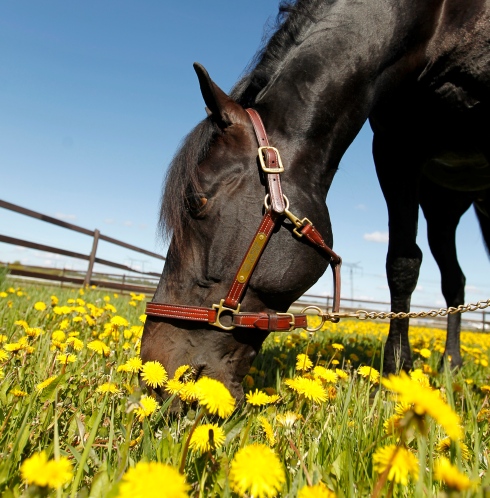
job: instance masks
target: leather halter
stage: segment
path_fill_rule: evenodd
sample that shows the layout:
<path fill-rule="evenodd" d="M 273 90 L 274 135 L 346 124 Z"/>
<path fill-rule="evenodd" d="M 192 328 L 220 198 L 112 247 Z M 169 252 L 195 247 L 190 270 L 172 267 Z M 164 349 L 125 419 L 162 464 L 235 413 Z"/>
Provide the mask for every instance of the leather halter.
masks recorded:
<path fill-rule="evenodd" d="M 286 217 L 295 225 L 293 232 L 298 238 L 305 238 L 329 258 L 333 273 L 334 289 L 334 300 L 332 314 L 338 313 L 340 304 L 340 277 L 341 259 L 325 242 L 321 235 L 307 218 L 299 219 L 289 209 L 289 202 L 282 192 L 280 176 L 284 169 L 278 150 L 270 145 L 263 123 L 258 113 L 253 109 L 245 109 L 251 120 L 259 144 L 258 155 L 262 170 L 267 175 L 268 193 L 264 201 L 265 213 L 244 257 L 226 297 L 217 304 L 213 304 L 211 308 L 150 302 L 146 305 L 146 315 L 191 321 L 203 322 L 228 331 L 237 327 L 258 329 L 265 331 L 291 331 L 297 328 L 306 328 L 310 331 L 318 330 L 324 323 L 326 317 L 317 306 L 309 306 L 299 314 L 288 313 L 240 312 L 240 304 L 249 281 L 258 262 L 276 225 Z M 313 309 L 322 317 L 320 327 L 308 328 L 306 310 Z M 232 317 L 229 325 L 221 323 L 222 315 Z M 338 322 L 339 318 L 331 317 L 331 321 Z"/>

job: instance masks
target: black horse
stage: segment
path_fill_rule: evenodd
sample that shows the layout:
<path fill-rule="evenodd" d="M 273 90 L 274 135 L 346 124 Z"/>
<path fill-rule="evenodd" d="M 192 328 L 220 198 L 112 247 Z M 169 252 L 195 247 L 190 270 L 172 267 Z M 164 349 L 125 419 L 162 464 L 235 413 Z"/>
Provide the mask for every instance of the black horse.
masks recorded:
<path fill-rule="evenodd" d="M 490 88 L 490 4 L 481 0 L 381 0 L 375 1 L 300 0 L 279 6 L 283 22 L 254 61 L 252 68 L 228 96 L 215 85 L 201 66 L 195 65 L 208 115 L 188 136 L 170 167 L 162 200 L 161 222 L 172 238 L 165 268 L 153 301 L 172 304 L 151 307 L 143 334 L 141 354 L 144 361 L 159 360 L 171 375 L 180 364 L 192 364 L 198 376 L 206 375 L 223 381 L 237 398 L 242 396 L 241 382 L 270 329 L 299 324 L 293 315 L 281 314 L 323 274 L 330 260 L 337 262 L 334 252 L 326 254 L 312 237 L 294 238 L 291 233 L 293 227 L 282 206 L 269 208 L 273 195 L 266 204 L 266 212 L 272 213 L 272 235 L 255 270 L 250 270 L 240 295 L 241 311 L 223 301 L 230 287 L 239 286 L 237 269 L 249 264 L 258 243 L 256 228 L 264 222 L 262 205 L 270 177 L 280 177 L 268 171 L 273 149 L 267 148 L 257 153 L 257 136 L 247 108 L 260 114 L 271 144 L 279 150 L 285 168 L 279 179 L 289 207 L 299 218 L 308 217 L 315 225 L 325 247 L 332 245 L 331 225 L 325 200 L 341 157 L 368 118 L 374 131 L 373 152 L 378 176 L 389 212 L 389 246 L 386 265 L 393 311 L 408 311 L 423 257 L 416 241 L 419 204 L 427 218 L 429 243 L 442 275 L 442 290 L 448 306 L 463 304 L 465 279 L 456 258 L 455 231 L 461 215 L 474 204 L 486 243 L 490 244 L 490 148 L 488 117 Z M 413 366 L 408 338 L 408 319 L 392 321 L 385 349 L 384 372 Z M 445 355 L 454 367 L 462 364 L 459 349 L 460 315 L 450 315 Z M 230 317 L 237 322 L 248 318 L 243 311 L 266 318 L 254 329 L 230 326 Z"/>

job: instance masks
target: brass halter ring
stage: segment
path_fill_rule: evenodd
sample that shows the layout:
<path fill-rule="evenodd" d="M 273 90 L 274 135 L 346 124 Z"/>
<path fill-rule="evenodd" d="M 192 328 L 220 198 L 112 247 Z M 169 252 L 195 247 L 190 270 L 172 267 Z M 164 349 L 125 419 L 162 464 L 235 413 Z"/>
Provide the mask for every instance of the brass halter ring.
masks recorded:
<path fill-rule="evenodd" d="M 313 310 L 317 312 L 317 314 L 315 315 L 308 315 L 311 316 L 319 316 L 321 319 L 321 324 L 316 327 L 311 327 L 311 328 L 307 326 L 306 329 L 309 332 L 315 332 L 321 329 L 326 321 L 326 317 L 322 310 L 319 307 L 315 306 L 306 306 L 301 312 L 302 314 L 306 312 L 308 310 Z"/>

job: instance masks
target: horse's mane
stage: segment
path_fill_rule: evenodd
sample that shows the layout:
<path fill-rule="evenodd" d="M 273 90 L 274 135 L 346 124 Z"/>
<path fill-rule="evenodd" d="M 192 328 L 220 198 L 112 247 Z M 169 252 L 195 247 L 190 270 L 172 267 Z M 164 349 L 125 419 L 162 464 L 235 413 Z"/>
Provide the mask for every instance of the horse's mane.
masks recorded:
<path fill-rule="evenodd" d="M 171 249 L 179 253 L 184 245 L 184 227 L 193 220 L 189 214 L 190 202 L 200 192 L 197 174 L 197 164 L 204 159 L 214 138 L 219 133 L 219 129 L 210 118 L 206 118 L 195 127 L 182 142 L 169 167 L 165 180 L 165 186 L 161 200 L 160 221 L 160 232 L 167 241 L 173 235 L 173 243 Z M 283 0 L 280 4 L 273 33 L 256 54 L 245 71 L 246 73 L 233 88 L 230 94 L 235 100 L 245 107 L 252 107 L 260 91 L 265 88 L 273 76 L 280 68 L 288 51 L 297 46 L 304 34 L 317 20 L 314 15 L 319 6 L 334 2 L 336 0 Z"/>

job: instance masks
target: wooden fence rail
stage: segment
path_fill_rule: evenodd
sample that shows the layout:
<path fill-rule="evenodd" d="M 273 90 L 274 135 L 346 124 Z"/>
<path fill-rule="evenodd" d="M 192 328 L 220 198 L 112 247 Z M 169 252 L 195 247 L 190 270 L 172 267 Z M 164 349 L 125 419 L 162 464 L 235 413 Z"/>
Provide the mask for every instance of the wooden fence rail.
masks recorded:
<path fill-rule="evenodd" d="M 165 261 L 165 257 L 161 255 L 102 234 L 98 229 L 90 230 L 55 218 L 17 205 L 0 199 L 0 207 L 67 229 L 93 237 L 92 249 L 89 255 L 13 237 L 0 234 L 0 242 L 48 252 L 88 261 L 88 266 L 83 279 L 79 276 L 58 276 L 50 272 L 39 272 L 17 268 L 9 269 L 12 275 L 35 277 L 34 272 L 40 278 L 69 282 L 84 285 L 97 285 L 112 288 L 132 290 L 139 290 L 137 285 L 112 283 L 93 279 L 93 269 L 95 263 L 121 270 L 154 277 L 160 277 L 159 273 L 139 271 L 123 264 L 96 257 L 97 246 L 100 240 L 161 260 Z"/>

